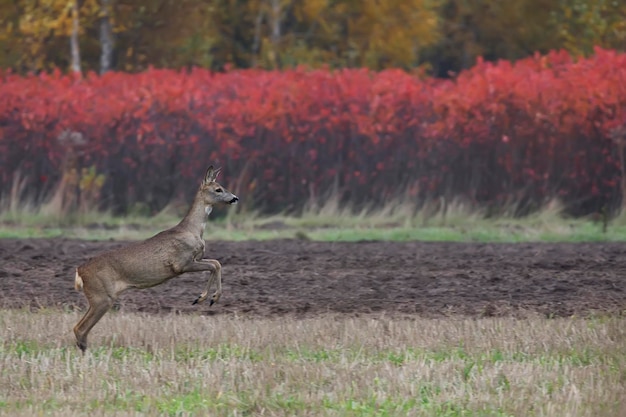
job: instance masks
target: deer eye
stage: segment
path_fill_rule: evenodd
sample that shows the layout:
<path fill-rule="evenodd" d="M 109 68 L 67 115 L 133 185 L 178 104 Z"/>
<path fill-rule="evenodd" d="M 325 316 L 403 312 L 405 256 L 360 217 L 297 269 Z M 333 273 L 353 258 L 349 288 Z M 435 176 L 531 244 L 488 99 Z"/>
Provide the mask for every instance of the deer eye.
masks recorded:
<path fill-rule="evenodd" d="M 221 188 L 217 188 L 215 191 L 215 192 L 220 193 L 224 192 L 223 191 Z"/>

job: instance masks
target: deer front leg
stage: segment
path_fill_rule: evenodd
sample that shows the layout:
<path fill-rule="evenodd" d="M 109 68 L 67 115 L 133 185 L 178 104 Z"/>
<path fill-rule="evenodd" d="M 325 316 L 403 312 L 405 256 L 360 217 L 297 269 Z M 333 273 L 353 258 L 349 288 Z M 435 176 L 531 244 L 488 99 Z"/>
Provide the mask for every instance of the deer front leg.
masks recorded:
<path fill-rule="evenodd" d="M 215 292 L 211 297 L 210 302 L 210 306 L 217 302 L 221 296 L 222 292 L 221 265 L 218 260 L 208 259 L 201 259 L 192 263 L 189 267 L 185 269 L 185 272 L 196 272 L 200 271 L 209 272 L 210 275 L 204 290 L 196 299 L 192 304 L 198 304 L 204 302 L 207 298 L 211 287 L 216 280 L 217 282 L 217 288 Z"/>

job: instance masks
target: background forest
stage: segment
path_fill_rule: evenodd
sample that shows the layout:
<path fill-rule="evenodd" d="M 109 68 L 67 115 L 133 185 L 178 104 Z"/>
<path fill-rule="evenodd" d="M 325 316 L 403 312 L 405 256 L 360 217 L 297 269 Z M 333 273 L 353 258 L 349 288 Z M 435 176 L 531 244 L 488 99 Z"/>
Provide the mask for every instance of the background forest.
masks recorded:
<path fill-rule="evenodd" d="M 376 70 L 392 67 L 407 69 L 420 68 L 433 75 L 445 77 L 472 66 L 479 55 L 488 60 L 504 59 L 513 60 L 556 49 L 565 49 L 575 55 L 591 55 L 594 46 L 623 51 L 626 46 L 626 2 L 613 0 L 250 0 L 0 0 L 0 66 L 22 73 L 60 68 L 69 69 L 74 55 L 74 70 L 104 72 L 111 69 L 132 72 L 145 70 L 148 66 L 174 68 L 201 67 L 219 70 L 229 67 L 276 69 L 305 65 L 309 67 L 365 67 Z M 72 36 L 75 42 L 71 53 Z"/>

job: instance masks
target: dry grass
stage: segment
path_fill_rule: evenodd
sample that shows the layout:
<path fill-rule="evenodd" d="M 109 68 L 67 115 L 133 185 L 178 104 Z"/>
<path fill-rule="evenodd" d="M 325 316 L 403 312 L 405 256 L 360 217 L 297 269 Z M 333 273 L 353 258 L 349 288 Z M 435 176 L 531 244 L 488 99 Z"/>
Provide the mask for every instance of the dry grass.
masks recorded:
<path fill-rule="evenodd" d="M 380 207 L 354 207 L 349 204 L 341 204 L 338 194 L 333 194 L 327 199 L 309 203 L 300 213 L 286 213 L 267 216 L 249 210 L 241 211 L 238 207 L 216 210 L 216 214 L 227 215 L 212 217 L 208 223 L 205 240 L 237 240 L 292 238 L 328 241 L 395 240 L 508 242 L 563 241 L 626 241 L 626 212 L 605 225 L 594 217 L 574 219 L 563 216 L 563 207 L 556 201 L 552 201 L 533 214 L 520 218 L 512 215 L 515 211 L 514 203 L 497 216 L 487 216 L 485 210 L 457 200 L 447 202 L 443 200 L 429 201 L 421 205 L 411 199 L 399 197 Z M 178 223 L 187 210 L 186 204 L 171 204 L 155 216 L 149 217 L 139 208 L 132 214 L 125 217 L 117 217 L 105 212 L 83 211 L 66 214 L 24 202 L 16 197 L 0 201 L 0 238 L 63 237 L 90 239 L 138 240 L 147 238 Z"/>
<path fill-rule="evenodd" d="M 103 318 L 90 337 L 90 349 L 84 357 L 73 346 L 71 329 L 80 315 L 55 311 L 28 312 L 0 310 L 0 415 L 23 416 L 143 415 L 282 416 L 623 416 L 626 399 L 626 319 L 618 317 L 514 320 L 509 318 L 428 320 L 419 318 L 357 317 L 334 316 L 306 319 L 250 319 L 231 317 L 182 316 L 153 316 L 113 313 Z"/>

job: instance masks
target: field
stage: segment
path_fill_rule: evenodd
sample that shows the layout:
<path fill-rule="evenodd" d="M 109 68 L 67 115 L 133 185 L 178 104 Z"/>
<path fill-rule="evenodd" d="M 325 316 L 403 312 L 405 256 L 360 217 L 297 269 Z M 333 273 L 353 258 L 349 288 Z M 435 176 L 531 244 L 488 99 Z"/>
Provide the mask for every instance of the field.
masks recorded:
<path fill-rule="evenodd" d="M 55 239 L 0 239 L 0 415 L 22 416 L 137 415 L 293 416 L 623 416 L 626 399 L 626 265 L 622 243 L 554 243 L 316 242 L 304 240 L 280 240 L 207 243 L 207 253 L 224 264 L 224 296 L 214 307 L 190 305 L 205 283 L 202 274 L 182 276 L 154 289 L 126 293 L 115 307 L 92 331 L 89 350 L 83 357 L 73 345 L 71 330 L 86 305 L 83 295 L 73 290 L 73 267 L 93 254 L 122 243 L 113 241 Z"/>

